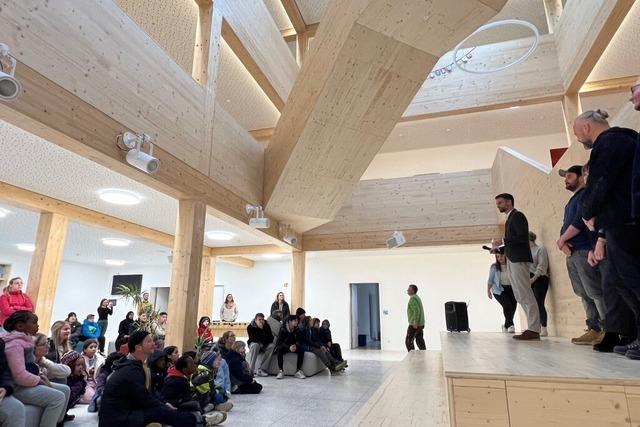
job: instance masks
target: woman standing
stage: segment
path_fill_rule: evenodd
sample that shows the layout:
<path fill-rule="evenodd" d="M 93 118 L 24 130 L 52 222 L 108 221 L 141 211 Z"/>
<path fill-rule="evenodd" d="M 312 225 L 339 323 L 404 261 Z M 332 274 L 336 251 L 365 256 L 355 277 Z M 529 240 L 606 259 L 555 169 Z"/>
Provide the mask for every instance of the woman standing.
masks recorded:
<path fill-rule="evenodd" d="M 134 311 L 129 311 L 124 319 L 119 323 L 118 332 L 118 336 L 116 340 L 116 352 L 120 347 L 120 346 L 128 340 L 130 327 L 134 322 Z"/>
<path fill-rule="evenodd" d="M 270 312 L 271 315 L 278 310 L 282 312 L 282 319 L 287 319 L 290 314 L 290 309 L 289 305 L 285 300 L 285 296 L 283 292 L 278 292 L 275 300 L 272 304 Z"/>
<path fill-rule="evenodd" d="M 220 310 L 220 315 L 221 321 L 226 322 L 235 322 L 238 312 L 237 306 L 233 298 L 233 294 L 228 294 Z"/>
<path fill-rule="evenodd" d="M 97 310 L 98 312 L 98 323 L 100 327 L 99 353 L 104 357 L 105 338 L 106 332 L 108 325 L 108 316 L 113 315 L 113 303 L 109 300 L 103 297 Z"/>
<path fill-rule="evenodd" d="M 513 321 L 517 306 L 517 302 L 514 295 L 507 271 L 506 261 L 506 257 L 502 252 L 495 255 L 496 262 L 491 265 L 489 275 L 487 286 L 487 296 L 491 299 L 495 297 L 502 307 L 505 319 L 505 323 L 502 326 L 502 332 L 515 333 L 515 329 Z"/>
<path fill-rule="evenodd" d="M 530 283 L 539 309 L 541 325 L 541 329 L 540 336 L 548 336 L 547 325 L 547 312 L 544 304 L 549 285 L 548 269 L 549 265 L 547 249 L 544 246 L 536 244 L 537 235 L 529 230 L 529 240 L 533 261 L 530 265 Z"/>
<path fill-rule="evenodd" d="M 17 311 L 26 311 L 33 312 L 33 305 L 28 295 L 22 292 L 23 283 L 23 279 L 19 277 L 11 278 L 7 289 L 0 297 L 0 327 L 9 316 Z"/>

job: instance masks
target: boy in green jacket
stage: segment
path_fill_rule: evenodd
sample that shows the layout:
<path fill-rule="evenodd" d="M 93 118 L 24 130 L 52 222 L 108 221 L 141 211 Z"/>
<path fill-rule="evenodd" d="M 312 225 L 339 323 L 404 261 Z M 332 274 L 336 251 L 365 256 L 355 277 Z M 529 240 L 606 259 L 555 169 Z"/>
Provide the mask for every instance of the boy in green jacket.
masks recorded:
<path fill-rule="evenodd" d="M 405 344 L 408 351 L 414 350 L 414 340 L 415 340 L 419 349 L 424 351 L 426 348 L 423 333 L 425 323 L 425 319 L 423 307 L 420 297 L 417 295 L 418 289 L 417 285 L 411 284 L 407 290 L 407 293 L 410 297 L 407 308 L 407 313 L 409 326 L 408 326 Z"/>

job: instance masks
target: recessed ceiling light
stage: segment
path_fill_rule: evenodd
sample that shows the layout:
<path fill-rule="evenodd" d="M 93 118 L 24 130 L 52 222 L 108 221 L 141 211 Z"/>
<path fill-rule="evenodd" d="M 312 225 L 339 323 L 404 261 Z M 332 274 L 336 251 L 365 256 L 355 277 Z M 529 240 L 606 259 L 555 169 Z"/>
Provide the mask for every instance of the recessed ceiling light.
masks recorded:
<path fill-rule="evenodd" d="M 403 133 L 399 133 L 398 135 L 399 137 L 403 137 L 404 136 Z"/>
<path fill-rule="evenodd" d="M 229 232 L 230 231 L 217 230 L 214 230 L 206 232 L 206 237 L 211 240 L 222 241 L 227 241 L 231 240 L 235 237 L 235 233 Z"/>
<path fill-rule="evenodd" d="M 142 201 L 142 196 L 132 191 L 120 189 L 110 188 L 99 190 L 98 194 L 100 199 L 108 203 L 116 204 L 121 205 L 136 205 Z"/>
<path fill-rule="evenodd" d="M 17 243 L 16 246 L 18 250 L 26 252 L 34 252 L 35 248 L 35 245 L 31 243 Z"/>
<path fill-rule="evenodd" d="M 266 253 L 268 254 L 263 254 L 262 257 L 263 259 L 272 260 L 281 259 L 283 255 L 282 254 L 274 253 Z"/>
<path fill-rule="evenodd" d="M 112 259 L 105 259 L 104 261 L 106 265 L 113 266 L 122 266 L 126 263 L 125 262 L 124 260 Z"/>
<path fill-rule="evenodd" d="M 5 217 L 11 213 L 12 212 L 7 209 L 3 208 L 0 207 L 0 218 L 4 218 Z"/>
<path fill-rule="evenodd" d="M 449 128 L 444 129 L 447 131 L 445 132 L 451 132 L 451 129 Z"/>
<path fill-rule="evenodd" d="M 518 109 L 521 107 L 519 106 L 513 106 L 508 109 Z"/>
<path fill-rule="evenodd" d="M 127 239 L 119 238 L 102 238 L 101 240 L 103 244 L 107 246 L 118 247 L 128 247 L 131 243 L 131 241 Z"/>

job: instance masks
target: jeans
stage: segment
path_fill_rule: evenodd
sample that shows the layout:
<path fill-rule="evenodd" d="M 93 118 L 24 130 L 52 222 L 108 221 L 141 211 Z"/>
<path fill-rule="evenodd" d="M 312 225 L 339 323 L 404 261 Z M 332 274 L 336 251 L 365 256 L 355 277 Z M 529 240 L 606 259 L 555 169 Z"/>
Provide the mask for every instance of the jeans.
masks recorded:
<path fill-rule="evenodd" d="M 633 313 L 637 329 L 640 330 L 640 225 L 632 224 L 613 227 L 606 230 L 608 257 L 618 275 L 621 279 L 618 284 L 618 291 Z"/>
<path fill-rule="evenodd" d="M 289 346 L 285 346 L 277 349 L 277 357 L 279 370 L 283 370 L 284 360 L 284 354 L 291 352 Z M 296 364 L 297 370 L 301 370 L 304 359 L 304 352 L 300 346 L 296 346 L 297 362 Z"/>
<path fill-rule="evenodd" d="M 317 348 L 313 347 L 309 351 L 317 356 L 322 362 L 326 367 L 332 370 L 338 363 L 328 350 L 324 350 L 321 348 Z"/>
<path fill-rule="evenodd" d="M 581 298 L 586 315 L 586 324 L 588 328 L 599 332 L 606 320 L 606 308 L 602 291 L 602 281 L 599 269 L 591 267 L 587 261 L 588 250 L 579 250 L 572 253 L 566 260 L 569 277 L 575 294 Z"/>
<path fill-rule="evenodd" d="M 504 328 L 508 328 L 514 325 L 513 319 L 517 308 L 517 302 L 514 295 L 513 291 L 512 286 L 508 285 L 503 285 L 504 290 L 500 295 L 494 294 L 495 299 L 499 302 L 503 309 L 503 313 L 505 318 Z"/>
<path fill-rule="evenodd" d="M 229 396 L 231 392 L 231 380 L 229 368 L 226 360 L 222 359 L 220 366 L 217 371 L 216 376 L 214 380 L 214 384 L 218 387 L 220 387 L 224 390 L 226 395 Z"/>
<path fill-rule="evenodd" d="M 258 369 L 262 369 L 268 366 L 271 357 L 273 353 L 274 347 L 273 342 L 266 346 L 264 344 L 253 342 L 249 346 L 249 364 L 254 372 Z M 256 367 L 257 360 L 260 352 L 264 352 L 264 357 L 260 367 Z"/>
<path fill-rule="evenodd" d="M 548 315 L 545 306 L 545 301 L 549 286 L 549 280 L 548 276 L 541 276 L 533 282 L 531 286 L 539 309 L 540 317 L 540 322 L 542 327 L 547 327 L 547 319 Z"/>
<path fill-rule="evenodd" d="M 66 404 L 67 398 L 63 392 L 55 388 L 43 385 L 39 385 L 34 387 L 26 387 L 16 386 L 14 390 L 13 396 L 24 404 L 28 404 L 41 407 L 43 411 L 40 421 L 40 427 L 49 427 L 54 426 L 63 419 L 66 411 Z"/>
<path fill-rule="evenodd" d="M 507 269 L 513 292 L 518 303 L 523 307 L 528 323 L 528 330 L 538 333 L 540 332 L 540 314 L 537 302 L 531 287 L 529 273 L 529 263 L 525 262 L 513 262 L 507 259 Z"/>
<path fill-rule="evenodd" d="M 633 303 L 629 295 L 623 298 L 624 289 L 620 289 L 621 280 L 612 262 L 606 258 L 599 263 L 599 268 L 602 278 L 602 287 L 605 304 L 607 309 L 606 316 L 606 321 L 604 325 L 606 331 L 627 337 L 632 341 L 636 338 L 637 332 L 634 315 L 625 299 L 629 300 Z"/>
<path fill-rule="evenodd" d="M 6 396 L 0 403 L 0 425 L 4 427 L 24 427 L 26 422 L 25 408 L 22 402 L 12 396 Z"/>
<path fill-rule="evenodd" d="M 406 333 L 405 344 L 408 352 L 415 349 L 414 344 L 414 339 L 417 345 L 420 350 L 426 350 L 426 346 L 423 335 L 424 326 L 419 326 L 415 328 L 410 324 L 407 329 L 407 335 Z"/>
<path fill-rule="evenodd" d="M 98 322 L 97 322 L 101 329 L 100 336 L 101 339 L 102 337 L 102 340 L 99 339 L 99 350 L 100 352 L 104 352 L 105 344 L 105 337 L 108 326 L 108 320 L 98 320 Z"/>

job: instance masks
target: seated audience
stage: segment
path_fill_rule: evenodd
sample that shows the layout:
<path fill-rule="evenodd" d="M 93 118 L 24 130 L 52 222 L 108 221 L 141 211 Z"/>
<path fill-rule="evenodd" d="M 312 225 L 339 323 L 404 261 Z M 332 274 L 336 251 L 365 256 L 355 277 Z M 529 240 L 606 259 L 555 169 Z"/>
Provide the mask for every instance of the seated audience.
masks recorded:
<path fill-rule="evenodd" d="M 207 350 L 213 346 L 213 335 L 211 329 L 211 322 L 210 317 L 204 316 L 200 318 L 197 331 L 198 338 L 203 340 L 203 348 Z"/>
<path fill-rule="evenodd" d="M 53 426 L 64 420 L 66 409 L 66 396 L 62 389 L 67 386 L 60 384 L 50 383 L 46 377 L 40 375 L 40 371 L 35 359 L 33 337 L 38 331 L 38 317 L 30 311 L 16 311 L 6 319 L 3 326 L 6 332 L 0 336 L 5 343 L 5 353 L 14 384 L 13 396 L 26 405 L 32 405 L 41 407 L 43 411 L 41 417 L 40 426 Z"/>
<path fill-rule="evenodd" d="M 46 355 L 46 358 L 56 363 L 60 363 L 61 357 L 72 349 L 70 341 L 71 331 L 71 325 L 66 321 L 55 321 L 51 327 L 51 338 L 49 344 L 49 349 Z M 64 382 L 66 384 L 66 376 Z"/>
<path fill-rule="evenodd" d="M 232 331 L 225 331 L 219 339 L 215 346 L 214 345 L 214 350 L 220 353 L 223 358 L 232 347 L 235 342 L 236 338 L 236 334 Z"/>
<path fill-rule="evenodd" d="M 158 320 L 153 324 L 152 331 L 155 337 L 155 341 L 158 348 L 163 348 L 165 339 L 168 315 L 166 312 L 160 312 L 158 315 Z"/>
<path fill-rule="evenodd" d="M 232 387 L 232 394 L 258 394 L 262 390 L 263 386 L 255 381 L 251 367 L 246 360 L 246 347 L 243 341 L 236 341 L 224 357 L 228 364 L 231 377 Z"/>
<path fill-rule="evenodd" d="M 49 348 L 49 344 L 48 339 L 45 334 L 37 333 L 34 337 L 34 347 L 35 361 L 39 368 L 40 374 L 46 377 L 50 380 L 58 380 L 66 383 L 67 377 L 71 374 L 71 370 L 67 365 L 60 363 L 56 363 L 50 360 L 45 357 Z"/>
<path fill-rule="evenodd" d="M 330 328 L 330 324 L 329 320 L 325 319 L 322 323 L 318 333 L 322 344 L 329 349 L 333 357 L 339 361 L 343 361 L 342 353 L 341 348 L 339 344 L 333 342 Z M 320 319 L 314 319 L 314 325 L 316 320 Z M 344 366 L 348 368 L 348 365 Z"/>
<path fill-rule="evenodd" d="M 83 404 L 82 399 L 86 391 L 87 386 L 86 375 L 86 366 L 83 358 L 81 354 L 75 351 L 71 351 L 62 356 L 62 363 L 66 364 L 70 369 L 71 373 L 67 380 L 67 384 L 70 389 L 71 393 L 67 408 L 68 409 L 72 408 L 78 404 Z"/>
<path fill-rule="evenodd" d="M 222 305 L 220 311 L 220 317 L 221 321 L 225 322 L 229 322 L 231 323 L 235 322 L 238 314 L 238 309 L 236 304 L 234 301 L 232 294 L 227 294 L 225 301 Z"/>
<path fill-rule="evenodd" d="M 98 344 L 96 340 L 91 339 L 86 341 L 83 346 L 83 351 L 82 355 L 84 360 L 85 372 L 84 372 L 87 385 L 86 390 L 79 403 L 86 404 L 90 403 L 94 396 L 97 388 L 97 379 L 100 373 L 100 369 L 104 363 L 104 358 L 98 354 L 97 355 Z"/>
<path fill-rule="evenodd" d="M 158 396 L 160 395 L 164 380 L 167 374 L 167 366 L 165 353 L 161 350 L 154 350 L 147 359 L 147 367 L 149 368 L 151 380 L 151 391 Z"/>
<path fill-rule="evenodd" d="M 119 324 L 118 331 L 118 335 L 115 344 L 115 348 L 118 349 L 127 342 L 129 335 L 131 326 L 134 322 L 134 311 L 129 311 L 126 316 Z"/>
<path fill-rule="evenodd" d="M 249 364 L 253 372 L 259 376 L 269 376 L 262 368 L 263 367 L 267 369 L 274 347 L 274 337 L 270 327 L 265 321 L 264 314 L 258 312 L 251 324 L 247 326 L 249 350 L 250 354 L 250 360 Z M 256 364 L 260 352 L 264 354 L 261 367 L 257 367 Z"/>
<path fill-rule="evenodd" d="M 203 408 L 208 404 L 214 404 L 216 410 L 227 412 L 233 407 L 232 403 L 227 401 L 231 393 L 232 388 L 228 365 L 219 353 L 212 351 L 206 351 L 201 358 L 200 363 L 197 367 L 197 372 L 192 378 L 191 383 L 197 393 L 197 399 Z"/>
<path fill-rule="evenodd" d="M 146 312 L 142 312 L 139 316 L 137 320 L 132 323 L 129 328 L 129 336 L 134 332 L 139 330 L 144 331 L 151 333 L 151 326 L 148 320 L 148 315 Z"/>
<path fill-rule="evenodd" d="M 297 317 L 294 315 L 290 315 L 286 322 L 281 328 L 278 335 L 275 346 L 275 349 L 277 356 L 279 371 L 276 378 L 279 379 L 284 379 L 283 365 L 284 367 L 284 355 L 288 353 L 296 353 L 297 357 L 297 360 L 296 364 L 297 370 L 295 374 L 296 377 L 302 379 L 306 378 L 305 374 L 301 370 L 304 359 L 304 351 L 299 344 L 299 333 L 297 329 L 298 323 Z"/>
<path fill-rule="evenodd" d="M 13 396 L 14 385 L 8 365 L 5 353 L 5 345 L 4 341 L 0 339 L 0 425 L 7 427 L 24 427 L 26 422 L 25 408 L 22 402 L 21 402 Z"/>
<path fill-rule="evenodd" d="M 498 303 L 502 306 L 505 321 L 502 327 L 502 332 L 515 333 L 515 328 L 513 319 L 517 308 L 517 302 L 511 284 L 510 277 L 507 270 L 507 259 L 504 252 L 495 254 L 495 263 L 491 264 L 487 286 L 487 295 L 489 299 L 495 298 Z"/>
<path fill-rule="evenodd" d="M 77 320 L 77 316 L 75 312 L 70 312 L 65 320 L 70 325 L 70 329 L 69 344 L 70 348 L 75 348 L 78 342 L 82 340 L 82 324 Z"/>
<path fill-rule="evenodd" d="M 298 328 L 303 329 L 304 327 L 304 320 L 306 316 L 306 312 L 302 307 L 298 307 L 296 310 L 296 314 L 295 314 L 298 321 Z"/>
<path fill-rule="evenodd" d="M 208 426 L 219 424 L 223 419 L 223 415 L 217 412 L 207 414 L 203 417 L 200 413 L 188 412 L 181 412 L 163 402 L 150 392 L 145 371 L 144 363 L 153 350 L 155 345 L 149 332 L 141 330 L 132 333 L 128 340 L 129 355 L 119 361 L 115 362 L 113 366 L 114 371 L 107 381 L 102 398 L 99 413 L 99 427 L 124 426 L 142 426 L 152 423 L 168 424 L 174 427 L 189 427 L 203 424 Z"/>
<path fill-rule="evenodd" d="M 23 282 L 22 278 L 18 277 L 15 277 L 10 280 L 5 292 L 0 295 L 0 325 L 2 325 L 7 318 L 12 314 L 18 311 L 33 311 L 33 305 L 29 297 L 26 293 L 22 292 Z"/>
<path fill-rule="evenodd" d="M 89 404 L 88 411 L 91 413 L 98 412 L 99 408 L 100 402 L 108 376 L 112 373 L 113 363 L 118 360 L 122 359 L 125 355 L 119 352 L 112 352 L 106 359 L 104 363 L 100 369 L 96 379 L 96 390 L 92 400 Z"/>
<path fill-rule="evenodd" d="M 276 336 L 280 330 L 282 326 L 282 322 L 283 318 L 282 312 L 278 310 L 277 310 L 273 312 L 272 312 L 267 321 L 274 336 Z"/>
<path fill-rule="evenodd" d="M 278 292 L 275 300 L 272 304 L 270 311 L 270 316 L 276 311 L 280 311 L 280 320 L 283 318 L 287 318 L 290 314 L 289 304 L 286 302 L 284 292 Z"/>
<path fill-rule="evenodd" d="M 163 351 L 166 357 L 167 363 L 167 368 L 171 368 L 169 367 L 174 366 L 180 356 L 179 349 L 175 346 L 168 346 L 163 349 Z"/>
<path fill-rule="evenodd" d="M 341 371 L 345 367 L 346 363 L 345 361 L 340 362 L 335 359 L 330 353 L 328 349 L 320 342 L 319 334 L 313 328 L 313 321 L 310 316 L 306 316 L 304 320 L 304 324 L 302 329 L 300 329 L 301 337 L 300 345 L 304 351 L 313 353 L 321 360 L 323 364 L 333 372 Z"/>
<path fill-rule="evenodd" d="M 190 379 L 197 371 L 197 367 L 194 360 L 191 356 L 182 356 L 177 359 L 175 365 L 169 368 L 168 373 L 161 390 L 161 396 L 164 401 L 182 411 L 186 410 L 193 411 L 203 411 L 206 409 L 213 408 L 213 404 L 208 408 L 203 407 L 194 399 L 190 389 Z"/>
<path fill-rule="evenodd" d="M 89 339 L 93 339 L 102 344 L 103 345 L 105 338 L 102 334 L 100 325 L 95 321 L 95 314 L 89 314 L 83 323 L 82 329 L 82 333 L 85 340 Z"/>

